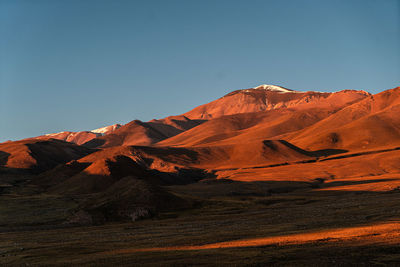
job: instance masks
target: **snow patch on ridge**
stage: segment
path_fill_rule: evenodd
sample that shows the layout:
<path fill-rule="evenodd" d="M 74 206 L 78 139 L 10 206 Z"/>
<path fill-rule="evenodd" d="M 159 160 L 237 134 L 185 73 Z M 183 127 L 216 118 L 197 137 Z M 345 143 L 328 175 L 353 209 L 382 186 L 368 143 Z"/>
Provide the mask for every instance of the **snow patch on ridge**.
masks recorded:
<path fill-rule="evenodd" d="M 113 125 L 107 126 L 93 130 L 91 130 L 91 132 L 96 133 L 102 134 L 106 134 L 107 133 L 115 130 L 121 127 L 121 125 L 119 124 L 115 124 Z"/>
<path fill-rule="evenodd" d="M 53 136 L 65 133 L 68 133 L 66 131 L 62 131 L 62 132 L 55 133 L 45 134 L 45 136 Z"/>
<path fill-rule="evenodd" d="M 84 132 L 96 134 L 96 136 L 102 136 L 114 131 L 115 130 L 121 127 L 121 125 L 119 124 L 113 124 L 115 125 L 111 125 L 96 129 L 89 131 L 84 131 Z M 51 136 L 56 136 L 62 134 L 68 134 L 67 139 L 72 137 L 76 135 L 81 132 L 74 132 L 62 131 L 62 132 L 46 134 L 43 136 L 53 137 Z"/>
<path fill-rule="evenodd" d="M 265 90 L 278 92 L 281 93 L 297 93 L 296 91 L 288 89 L 283 87 L 272 85 L 263 84 L 253 88 L 251 89 L 261 89 Z M 246 91 L 248 91 L 247 89 Z"/>

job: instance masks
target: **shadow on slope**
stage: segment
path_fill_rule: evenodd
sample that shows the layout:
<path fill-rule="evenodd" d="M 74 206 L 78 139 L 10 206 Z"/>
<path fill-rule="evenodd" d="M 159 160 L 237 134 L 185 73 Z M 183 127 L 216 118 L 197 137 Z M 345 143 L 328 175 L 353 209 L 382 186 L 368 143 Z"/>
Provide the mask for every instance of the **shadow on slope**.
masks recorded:
<path fill-rule="evenodd" d="M 325 149 L 313 151 L 310 151 L 304 150 L 284 140 L 278 140 L 280 143 L 302 154 L 315 157 L 326 157 L 328 156 L 340 154 L 348 152 L 348 150 L 340 149 Z M 267 140 L 263 142 L 266 144 Z"/>
<path fill-rule="evenodd" d="M 8 170 L 19 169 L 19 170 L 34 173 L 39 173 L 54 168 L 59 164 L 63 164 L 83 157 L 95 151 L 75 144 L 55 139 L 41 140 L 30 139 L 28 140 L 24 140 L 4 143 L 0 144 L 0 149 L 3 153 L 0 156 L 1 165 L 8 168 Z"/>
<path fill-rule="evenodd" d="M 204 178 L 213 176 L 214 175 L 201 169 L 191 168 L 175 168 L 173 172 L 165 172 L 154 169 L 149 169 L 142 162 L 138 162 L 126 155 L 117 155 L 98 159 L 92 162 L 85 162 L 73 161 L 49 171 L 41 174 L 32 183 L 36 184 L 49 191 L 60 194 L 87 194 L 96 193 L 105 190 L 122 178 L 128 176 L 137 177 L 155 184 L 161 185 L 180 184 L 192 183 Z"/>
<path fill-rule="evenodd" d="M 9 157 L 12 154 L 2 151 L 0 151 L 0 166 L 6 165 Z"/>

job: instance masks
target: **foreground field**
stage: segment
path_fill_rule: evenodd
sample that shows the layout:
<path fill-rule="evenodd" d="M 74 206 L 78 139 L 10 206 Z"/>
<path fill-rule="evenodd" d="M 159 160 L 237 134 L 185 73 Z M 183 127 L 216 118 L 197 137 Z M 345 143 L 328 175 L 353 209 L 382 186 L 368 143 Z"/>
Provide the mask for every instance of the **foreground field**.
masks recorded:
<path fill-rule="evenodd" d="M 128 223 L 109 223 L 104 225 L 71 227 L 62 224 L 62 219 L 75 204 L 69 199 L 53 195 L 32 194 L 33 190 L 29 192 L 16 190 L 13 194 L 3 194 L 0 198 L 1 204 L 0 265 L 162 265 L 263 265 L 354 265 L 397 265 L 400 261 L 400 191 L 396 189 L 383 191 L 351 190 L 323 190 L 313 182 L 286 181 L 241 182 L 222 179 L 201 181 L 193 184 L 166 187 L 170 192 L 194 202 L 195 208 L 177 212 L 161 213 L 152 219 Z M 374 183 L 387 182 L 383 179 Z"/>

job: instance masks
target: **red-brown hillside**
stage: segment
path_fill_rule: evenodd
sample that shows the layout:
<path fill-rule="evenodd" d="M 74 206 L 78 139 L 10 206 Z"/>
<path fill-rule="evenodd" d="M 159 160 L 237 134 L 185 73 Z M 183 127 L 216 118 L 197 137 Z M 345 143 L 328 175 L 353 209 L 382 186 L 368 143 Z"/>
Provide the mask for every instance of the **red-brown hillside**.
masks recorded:
<path fill-rule="evenodd" d="M 302 129 L 345 106 L 358 101 L 370 95 L 364 91 L 346 90 L 335 93 L 307 92 L 300 92 L 273 85 L 263 85 L 255 88 L 234 91 L 219 99 L 207 104 L 198 107 L 182 115 L 144 122 L 135 120 L 123 126 L 113 125 L 92 131 L 76 132 L 64 132 L 37 137 L 41 139 L 54 138 L 85 145 L 92 148 L 107 147 L 125 145 L 151 145 L 158 142 L 162 145 L 196 145 L 220 140 L 242 134 L 245 129 L 255 126 L 259 129 L 255 135 L 257 140 L 261 141 L 275 136 Z M 213 119 L 226 115 L 235 115 L 245 113 L 244 117 L 230 118 L 214 121 Z M 202 127 L 198 128 L 205 120 L 212 120 Z M 254 138 L 254 134 L 250 134 L 247 138 Z M 256 126 L 262 122 L 265 126 Z"/>
<path fill-rule="evenodd" d="M 104 148 L 77 160 L 72 161 L 43 173 L 31 182 L 45 188 L 49 188 L 53 192 L 59 193 L 88 194 L 103 191 L 120 179 L 127 176 L 131 176 L 142 179 L 155 184 L 172 184 L 189 183 L 199 179 L 206 175 L 201 169 L 190 167 L 196 165 L 196 152 L 184 149 L 143 147 L 137 146 L 116 146 L 114 147 Z"/>
<path fill-rule="evenodd" d="M 65 131 L 57 133 L 48 134 L 32 138 L 29 139 L 38 139 L 43 140 L 54 139 L 63 140 L 63 141 L 75 143 L 79 145 L 86 143 L 95 138 L 98 137 L 106 135 L 112 132 L 121 127 L 121 125 L 119 124 L 116 124 L 112 125 L 97 129 L 90 131 L 85 131 L 75 132 Z"/>
<path fill-rule="evenodd" d="M 302 129 L 313 124 L 322 119 L 334 113 L 337 110 L 311 108 L 309 109 L 298 111 L 291 109 L 280 109 L 254 113 L 246 113 L 223 116 L 215 119 L 210 120 L 196 127 L 168 139 L 161 141 L 156 145 L 163 146 L 196 146 L 228 144 L 232 144 L 255 140 L 260 141 L 273 138 L 277 136 Z"/>
<path fill-rule="evenodd" d="M 353 104 L 317 123 L 301 131 L 288 136 L 288 140 L 301 147 L 309 149 L 339 148 L 357 150 L 362 150 L 375 148 L 381 146 L 391 146 L 400 145 L 400 87 L 384 91 L 380 93 L 369 97 L 357 103 Z"/>
<path fill-rule="evenodd" d="M 16 169 L 23 169 L 38 172 L 50 169 L 60 164 L 68 162 L 75 159 L 78 159 L 93 152 L 93 150 L 70 143 L 55 139 L 45 140 L 47 141 L 30 139 L 31 140 L 24 140 L 12 142 L 8 142 L 0 144 L 0 165 L 7 168 Z"/>
<path fill-rule="evenodd" d="M 293 108 L 298 109 L 314 107 L 324 108 L 329 107 L 339 107 L 352 102 L 360 100 L 369 95 L 368 93 L 363 91 L 347 90 L 335 93 L 326 93 L 310 91 L 304 92 L 290 90 L 282 87 L 270 85 L 262 85 L 254 88 L 239 90 L 234 91 L 212 102 L 197 107 L 183 115 L 191 119 L 210 119 L 233 114 L 243 113 L 264 111 L 282 108 Z"/>
<path fill-rule="evenodd" d="M 263 104 L 266 101 L 275 103 L 275 106 L 270 106 L 268 110 L 263 111 L 242 113 L 244 111 L 239 108 L 247 106 L 239 101 L 236 105 L 238 114 L 223 116 L 210 120 L 200 125 L 173 137 L 160 142 L 159 145 L 168 146 L 195 146 L 214 143 L 218 143 L 233 144 L 252 140 L 256 140 L 260 141 L 268 139 L 274 139 L 279 136 L 303 129 L 329 116 L 348 105 L 361 100 L 370 95 L 362 91 L 345 90 L 335 93 L 322 93 L 312 92 L 302 93 L 291 91 L 285 92 L 262 90 L 264 89 L 248 89 L 233 92 L 234 96 L 239 94 L 242 97 L 253 99 L 251 101 L 260 100 Z M 212 102 L 212 106 L 224 110 L 224 105 L 232 106 L 235 100 L 235 98 L 229 100 L 231 104 L 225 103 L 229 97 Z M 296 101 L 277 102 L 277 98 L 283 101 L 284 97 L 287 99 L 296 99 Z"/>
<path fill-rule="evenodd" d="M 147 122 L 143 122 L 139 120 L 135 120 L 125 125 L 109 134 L 92 140 L 85 144 L 87 147 L 107 147 L 125 145 L 150 145 L 178 134 L 202 123 L 202 120 L 191 120 L 183 116 L 172 116 L 159 120 L 154 120 Z"/>
<path fill-rule="evenodd" d="M 46 140 L 52 139 L 56 139 L 68 142 L 71 142 L 80 145 L 85 143 L 97 137 L 101 136 L 101 134 L 94 133 L 89 131 L 73 132 L 66 131 L 58 133 L 50 134 L 36 137 L 35 139 Z"/>

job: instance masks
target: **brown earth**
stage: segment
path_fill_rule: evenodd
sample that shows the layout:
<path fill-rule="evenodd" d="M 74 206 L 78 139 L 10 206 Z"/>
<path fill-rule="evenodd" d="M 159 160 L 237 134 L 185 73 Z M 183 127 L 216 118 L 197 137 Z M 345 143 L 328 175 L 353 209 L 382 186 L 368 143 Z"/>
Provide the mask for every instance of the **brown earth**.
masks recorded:
<path fill-rule="evenodd" d="M 290 108 L 299 109 L 316 107 L 321 108 L 331 108 L 343 106 L 350 103 L 358 101 L 368 96 L 369 93 L 362 91 L 346 90 L 335 93 L 325 93 L 309 91 L 310 92 L 303 92 L 293 91 L 285 93 L 261 89 L 254 89 L 250 88 L 231 92 L 223 97 L 207 104 L 202 105 L 184 114 L 187 117 L 193 119 L 211 119 L 227 115 L 242 113 L 265 111 L 282 108 Z"/>
<path fill-rule="evenodd" d="M 59 164 L 63 164 L 75 159 L 78 159 L 95 151 L 75 144 L 53 139 L 45 141 L 32 139 L 29 140 L 25 140 L 12 142 L 8 142 L 0 144 L 0 166 L 4 168 L 26 170 L 40 172 L 53 168 Z"/>

